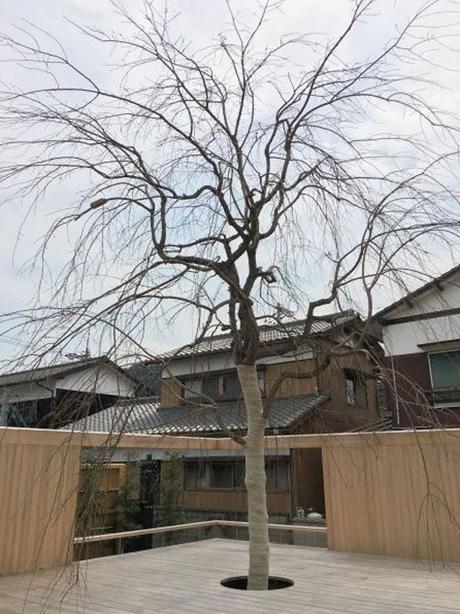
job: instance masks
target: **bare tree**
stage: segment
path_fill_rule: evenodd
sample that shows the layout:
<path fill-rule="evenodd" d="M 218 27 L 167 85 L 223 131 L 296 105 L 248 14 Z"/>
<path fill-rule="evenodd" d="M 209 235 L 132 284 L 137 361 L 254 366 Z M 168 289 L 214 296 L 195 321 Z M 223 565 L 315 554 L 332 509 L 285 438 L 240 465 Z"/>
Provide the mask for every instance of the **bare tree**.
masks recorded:
<path fill-rule="evenodd" d="M 260 324 L 269 321 L 279 323 L 284 308 L 304 317 L 304 327 L 294 340 L 287 334 L 279 353 L 319 343 L 313 334 L 315 320 L 329 306 L 340 310 L 358 301 L 365 313 L 363 326 L 336 342 L 323 342 L 317 373 L 335 356 L 360 347 L 372 312 L 375 293 L 382 282 L 405 284 L 410 276 L 427 275 L 430 253 L 456 242 L 459 234 L 458 195 L 453 177 L 458 159 L 458 119 L 433 106 L 428 95 L 438 86 L 425 75 L 434 73 L 433 51 L 448 44 L 448 28 L 441 19 L 455 10 L 452 2 L 427 1 L 382 43 L 349 59 L 345 48 L 379 11 L 377 0 L 356 0 L 347 5 L 346 25 L 336 39 L 307 34 L 286 36 L 267 48 L 261 41 L 269 20 L 284 3 L 270 0 L 258 7 L 248 26 L 226 1 L 228 23 L 215 44 L 199 49 L 178 32 L 175 20 L 147 0 L 138 19 L 116 1 L 113 6 L 124 22 L 120 32 L 81 27 L 81 34 L 115 50 L 122 58 L 117 86 L 110 90 L 74 63 L 60 43 L 37 30 L 15 39 L 5 36 L 2 41 L 24 67 L 41 71 L 40 86 L 29 89 L 7 88 L 1 95 L 2 123 L 11 136 L 4 140 L 0 179 L 39 209 L 42 195 L 59 193 L 61 209 L 46 236 L 36 264 L 42 267 L 53 239 L 60 231 L 79 232 L 73 253 L 49 297 L 32 310 L 3 316 L 5 331 L 22 325 L 32 330 L 39 357 L 67 346 L 93 328 L 111 332 L 110 349 L 125 343 L 141 350 L 146 331 L 162 317 L 171 320 L 184 312 L 196 314 L 196 342 L 225 325 L 232 337 L 232 349 L 247 412 L 248 432 L 240 441 L 245 450 L 250 543 L 249 589 L 267 589 L 269 560 L 264 458 L 264 430 L 271 400 L 285 377 L 312 377 L 314 373 L 286 373 L 275 383 L 264 404 L 257 380 L 256 361 L 271 351 L 260 342 Z M 78 204 L 71 204 L 64 187 L 81 185 Z M 319 276 L 327 289 L 322 297 L 313 289 Z"/>

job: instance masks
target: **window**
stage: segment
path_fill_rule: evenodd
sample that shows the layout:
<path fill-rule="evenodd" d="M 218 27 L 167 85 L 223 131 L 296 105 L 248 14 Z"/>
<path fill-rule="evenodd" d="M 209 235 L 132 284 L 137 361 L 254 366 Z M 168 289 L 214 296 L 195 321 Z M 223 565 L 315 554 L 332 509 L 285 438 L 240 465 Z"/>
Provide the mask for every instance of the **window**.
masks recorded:
<path fill-rule="evenodd" d="M 239 489 L 244 488 L 244 463 L 240 461 L 217 461 L 208 463 L 193 462 L 185 463 L 184 476 L 184 486 L 185 490 L 225 489 Z"/>
<path fill-rule="evenodd" d="M 345 381 L 346 397 L 347 404 L 351 405 L 355 405 L 356 403 L 356 390 L 355 381 L 354 379 L 350 377 L 346 377 Z"/>
<path fill-rule="evenodd" d="M 209 377 L 205 377 L 202 381 L 202 393 L 207 396 L 213 399 L 217 399 L 219 396 L 219 376 L 211 376 Z"/>
<path fill-rule="evenodd" d="M 266 485 L 267 489 L 276 490 L 289 490 L 289 468 L 287 462 L 276 460 L 269 460 L 266 465 Z"/>
<path fill-rule="evenodd" d="M 207 396 L 217 400 L 218 396 L 218 391 L 219 385 L 218 376 L 202 376 L 189 379 L 183 382 L 184 388 L 184 396 L 185 400 L 198 398 L 202 396 Z"/>
<path fill-rule="evenodd" d="M 184 490 L 190 490 L 223 489 L 241 489 L 245 488 L 245 467 L 243 461 L 222 460 L 224 461 L 202 462 L 189 462 L 185 464 L 184 471 Z M 289 490 L 289 465 L 286 461 L 277 459 L 267 460 L 266 467 L 266 483 L 267 489 L 272 490 L 286 491 Z"/>
<path fill-rule="evenodd" d="M 7 419 L 8 426 L 21 427 L 33 426 L 38 420 L 37 411 L 38 401 L 23 401 L 10 404 Z"/>
<path fill-rule="evenodd" d="M 189 490 L 202 489 L 207 487 L 207 464 L 203 463 L 193 462 L 195 463 L 185 463 L 184 472 L 184 489 Z"/>
<path fill-rule="evenodd" d="M 430 368 L 432 386 L 434 394 L 434 403 L 440 405 L 448 405 L 449 403 L 460 404 L 460 349 L 453 351 L 430 353 L 428 356 Z"/>
<path fill-rule="evenodd" d="M 200 395 L 201 393 L 202 384 L 201 379 L 191 379 L 184 382 L 184 399 L 192 399 Z"/>
<path fill-rule="evenodd" d="M 245 488 L 245 467 L 244 462 L 236 462 L 234 465 L 234 488 Z"/>
<path fill-rule="evenodd" d="M 201 396 L 223 401 L 238 400 L 241 398 L 241 389 L 237 373 L 235 372 L 208 375 L 204 375 L 200 377 L 194 377 L 184 381 L 184 399 L 186 400 L 199 398 Z M 259 379 L 259 383 L 263 386 L 263 379 Z"/>
<path fill-rule="evenodd" d="M 223 380 L 223 400 L 236 400 L 240 398 L 241 394 L 241 388 L 237 373 L 232 373 L 230 374 L 226 374 L 222 376 Z"/>
<path fill-rule="evenodd" d="M 222 488 L 234 488 L 233 479 L 233 467 L 231 463 L 212 463 L 210 466 L 210 487 L 219 489 Z"/>
<path fill-rule="evenodd" d="M 347 404 L 352 406 L 365 407 L 367 404 L 367 393 L 366 378 L 364 374 L 358 371 L 348 369 L 344 369 L 345 379 L 345 396 Z"/>

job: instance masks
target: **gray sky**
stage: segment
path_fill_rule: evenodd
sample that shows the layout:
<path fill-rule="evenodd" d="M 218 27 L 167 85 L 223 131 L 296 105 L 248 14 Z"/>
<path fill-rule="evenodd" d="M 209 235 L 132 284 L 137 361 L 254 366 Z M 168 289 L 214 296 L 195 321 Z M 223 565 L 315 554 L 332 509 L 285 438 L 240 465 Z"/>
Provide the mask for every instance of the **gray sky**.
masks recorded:
<path fill-rule="evenodd" d="M 118 22 L 109 1 L 102 0 L 1 0 L 3 32 L 12 33 L 14 26 L 26 27 L 25 19 L 51 33 L 64 43 L 70 55 L 77 63 L 100 79 L 110 80 L 114 75 L 104 67 L 98 50 L 78 33 L 76 29 L 65 19 L 108 29 Z M 32 211 L 24 222 L 29 203 L 14 201 L 0 209 L 0 312 L 14 311 L 32 305 L 39 277 L 24 268 L 37 247 L 50 219 L 40 210 L 40 214 Z M 267 38 L 277 37 L 286 32 L 309 31 L 333 34 L 342 26 L 349 4 L 348 0 L 288 0 L 281 15 L 271 22 Z M 222 0 L 174 0 L 173 8 L 181 11 L 181 24 L 198 46 L 216 38 L 225 27 L 224 4 Z M 346 49 L 350 57 L 364 53 L 385 36 L 392 29 L 397 17 L 402 18 L 420 4 L 419 0 L 381 0 L 381 16 Z M 185 324 L 172 330 L 154 331 L 149 340 L 158 352 L 189 340 L 190 330 Z M 51 271 L 57 270 L 71 251 L 71 238 L 62 235 L 53 245 L 53 252 L 49 254 Z M 450 91 L 443 101 L 456 111 L 460 106 L 460 85 L 458 73 L 443 71 L 443 78 Z M 0 359 L 22 348 L 13 335 L 0 342 Z M 15 82 L 23 78 L 12 65 L 2 64 L 0 81 Z M 439 254 L 439 260 L 433 263 L 433 272 L 439 272 L 453 264 L 449 254 Z M 446 48 L 444 52 L 438 54 L 434 60 L 442 67 L 449 67 L 453 61 L 453 54 Z M 242 10 L 248 10 L 249 0 L 237 0 L 233 4 Z M 70 186 L 61 199 L 72 201 L 75 197 Z M 134 11 L 141 5 L 137 0 L 131 0 L 126 4 Z M 379 308 L 393 297 L 381 295 Z M 56 207 L 56 203 L 46 203 L 45 211 Z M 0 191 L 2 201 L 6 193 Z"/>

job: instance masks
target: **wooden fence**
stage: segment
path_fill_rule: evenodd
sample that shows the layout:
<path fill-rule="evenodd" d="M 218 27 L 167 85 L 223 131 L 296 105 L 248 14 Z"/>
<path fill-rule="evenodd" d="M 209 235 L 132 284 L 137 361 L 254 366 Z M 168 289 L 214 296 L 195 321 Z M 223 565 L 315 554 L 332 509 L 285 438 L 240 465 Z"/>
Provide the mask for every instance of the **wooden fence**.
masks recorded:
<path fill-rule="evenodd" d="M 73 527 L 76 507 L 80 456 L 80 447 L 69 441 L 69 435 L 61 432 L 0 428 L 0 575 L 42 568 L 52 568 L 67 564 L 73 557 Z"/>
<path fill-rule="evenodd" d="M 460 428 L 447 431 L 413 431 L 326 435 L 297 435 L 266 438 L 266 449 L 321 448 L 322 452 L 329 549 L 397 556 L 460 561 Z M 65 565 L 71 559 L 81 447 L 108 447 L 177 450 L 232 450 L 237 445 L 226 439 L 194 438 L 166 436 L 128 435 L 116 438 L 101 434 L 66 433 L 58 431 L 0 428 L 0 574 L 9 574 L 27 570 Z"/>

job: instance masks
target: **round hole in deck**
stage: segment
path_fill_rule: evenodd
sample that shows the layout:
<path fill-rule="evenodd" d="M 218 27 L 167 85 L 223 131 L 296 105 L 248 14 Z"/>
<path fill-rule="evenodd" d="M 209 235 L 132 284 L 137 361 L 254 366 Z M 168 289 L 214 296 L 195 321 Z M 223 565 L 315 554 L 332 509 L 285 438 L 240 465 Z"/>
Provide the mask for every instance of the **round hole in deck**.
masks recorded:
<path fill-rule="evenodd" d="M 247 590 L 247 584 L 248 576 L 237 576 L 233 577 L 227 578 L 221 581 L 221 585 L 222 585 L 228 588 L 240 590 Z M 294 582 L 290 579 L 281 577 L 273 576 L 269 576 L 269 581 L 268 590 L 275 590 L 287 588 L 293 586 Z"/>

